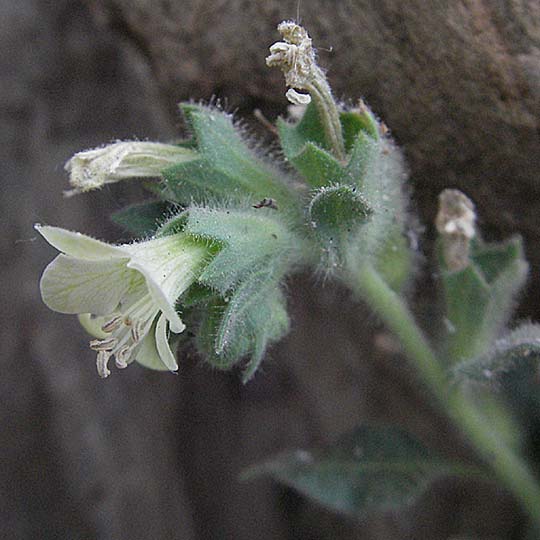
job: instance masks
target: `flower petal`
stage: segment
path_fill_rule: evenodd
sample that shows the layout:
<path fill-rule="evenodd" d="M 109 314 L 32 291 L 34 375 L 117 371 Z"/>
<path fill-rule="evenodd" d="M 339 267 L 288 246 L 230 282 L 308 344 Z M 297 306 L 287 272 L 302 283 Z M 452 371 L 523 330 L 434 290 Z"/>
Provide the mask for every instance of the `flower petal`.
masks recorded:
<path fill-rule="evenodd" d="M 161 314 L 156 325 L 155 337 L 157 350 L 162 361 L 170 371 L 178 371 L 178 366 L 175 356 L 172 352 L 169 343 L 167 333 L 167 326 L 168 322 L 165 315 Z"/>
<path fill-rule="evenodd" d="M 109 317 L 101 316 L 95 316 L 89 313 L 86 313 L 78 315 L 79 322 L 83 328 L 87 333 L 96 338 L 101 339 L 105 339 L 111 336 L 102 330 L 102 326 L 106 323 Z"/>
<path fill-rule="evenodd" d="M 115 311 L 121 299 L 129 288 L 134 286 L 134 279 L 142 279 L 137 273 L 131 272 L 126 266 L 126 259 L 116 259 L 112 261 L 101 261 L 83 260 L 61 254 L 48 265 L 41 278 L 40 287 L 44 303 L 51 309 L 58 312 L 70 314 L 91 313 L 95 315 L 107 315 Z"/>
<path fill-rule="evenodd" d="M 91 260 L 98 260 L 125 257 L 129 256 L 123 248 L 111 245 L 95 239 L 81 233 L 69 231 L 58 227 L 48 226 L 44 226 L 37 224 L 33 227 L 54 247 L 65 254 L 82 259 Z"/>
<path fill-rule="evenodd" d="M 155 335 L 155 322 L 154 324 L 148 333 L 144 338 L 136 353 L 136 361 L 145 367 L 156 370 L 165 371 L 169 368 L 165 365 L 160 356 L 157 349 Z"/>
<path fill-rule="evenodd" d="M 139 272 L 144 276 L 148 290 L 152 297 L 155 303 L 163 313 L 170 323 L 170 329 L 175 333 L 180 333 L 185 329 L 185 325 L 183 323 L 174 306 L 166 295 L 163 290 L 153 277 L 152 274 L 145 265 L 136 260 L 133 260 L 128 263 L 128 267 Z M 180 274 L 179 279 L 183 278 L 182 274 Z"/>

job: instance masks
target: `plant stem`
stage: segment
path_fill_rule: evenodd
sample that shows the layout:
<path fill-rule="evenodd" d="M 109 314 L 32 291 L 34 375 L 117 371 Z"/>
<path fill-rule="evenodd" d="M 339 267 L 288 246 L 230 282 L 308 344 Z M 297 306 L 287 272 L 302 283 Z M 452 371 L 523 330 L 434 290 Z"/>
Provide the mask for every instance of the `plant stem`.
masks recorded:
<path fill-rule="evenodd" d="M 331 145 L 333 153 L 338 160 L 343 161 L 345 158 L 345 149 L 341 125 L 338 108 L 332 95 L 330 87 L 323 72 L 318 66 L 314 66 L 314 74 L 313 81 L 306 85 L 307 90 L 311 96 L 321 118 L 325 131 L 327 137 Z"/>
<path fill-rule="evenodd" d="M 371 265 L 365 264 L 348 273 L 347 281 L 351 287 L 379 316 L 400 340 L 406 354 L 414 363 L 425 384 L 429 387 L 450 419 L 460 428 L 477 450 L 486 463 L 495 473 L 500 480 L 522 505 L 536 525 L 540 526 L 540 487 L 526 464 L 503 441 L 497 440 L 496 435 L 467 398 L 459 392 L 450 393 L 445 373 L 440 363 L 406 305 L 400 296 L 392 290 Z"/>

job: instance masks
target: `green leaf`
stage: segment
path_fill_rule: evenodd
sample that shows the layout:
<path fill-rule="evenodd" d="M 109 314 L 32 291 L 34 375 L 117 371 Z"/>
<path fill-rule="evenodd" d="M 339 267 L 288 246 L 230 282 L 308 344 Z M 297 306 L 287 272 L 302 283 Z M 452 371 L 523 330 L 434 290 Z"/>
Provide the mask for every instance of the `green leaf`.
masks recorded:
<path fill-rule="evenodd" d="M 498 439 L 517 449 L 521 445 L 529 438 L 529 444 L 533 446 L 538 444 L 536 434 L 540 428 L 540 395 L 538 377 L 540 362 L 540 325 L 525 324 L 495 342 L 488 351 L 476 357 L 459 362 L 452 370 L 453 381 L 458 388 L 467 392 L 487 424 L 491 426 Z M 533 454 L 529 450 L 525 450 L 524 455 Z"/>
<path fill-rule="evenodd" d="M 182 103 L 181 107 L 192 133 L 200 158 L 195 163 L 186 163 L 185 167 L 175 166 L 164 171 L 165 183 L 165 194 L 182 203 L 200 202 L 205 203 L 209 200 L 260 200 L 264 198 L 274 198 L 278 205 L 284 208 L 294 207 L 298 203 L 293 192 L 284 182 L 281 174 L 257 156 L 244 139 L 240 129 L 234 124 L 232 116 L 214 107 Z"/>
<path fill-rule="evenodd" d="M 210 303 L 203 309 L 201 325 L 197 339 L 198 348 L 212 366 L 219 369 L 229 369 L 245 357 L 249 355 L 243 378 L 245 383 L 255 373 L 269 344 L 280 338 L 287 332 L 289 325 L 284 296 L 280 289 L 280 284 L 289 269 L 301 259 L 304 248 L 298 237 L 292 233 L 280 212 L 269 208 L 256 209 L 246 206 L 226 209 L 193 207 L 188 210 L 189 217 L 184 231 L 200 240 L 207 240 L 217 247 L 217 253 L 199 277 L 199 284 L 220 294 L 221 298 Z"/>
<path fill-rule="evenodd" d="M 200 159 L 179 164 L 167 169 L 162 173 L 165 186 L 165 195 L 172 199 L 189 204 L 193 201 L 200 202 L 206 202 L 211 199 L 232 200 L 245 199 L 248 192 L 242 183 L 215 168 L 205 159 Z"/>
<path fill-rule="evenodd" d="M 479 385 L 499 390 L 509 381 L 515 377 L 524 375 L 531 380 L 535 378 L 540 361 L 540 325 L 530 324 L 524 324 L 502 338 L 495 341 L 488 351 L 477 357 L 465 360 L 457 364 L 453 369 L 454 380 L 459 384 L 468 384 Z"/>
<path fill-rule="evenodd" d="M 329 152 L 331 147 L 326 139 L 324 127 L 320 119 L 316 106 L 312 102 L 307 107 L 300 121 L 295 124 L 288 123 L 281 119 L 278 119 L 277 125 L 281 146 L 287 159 L 291 160 L 296 156 L 301 153 L 307 143 L 311 142 L 316 146 Z"/>
<path fill-rule="evenodd" d="M 262 268 L 247 277 L 229 297 L 212 305 L 205 315 L 202 327 L 198 335 L 198 344 L 207 361 L 214 367 L 220 369 L 229 369 L 247 355 L 251 355 L 244 373 L 243 381 L 247 382 L 253 375 L 259 366 L 269 343 L 280 338 L 288 331 L 289 321 L 286 310 L 284 297 L 276 282 L 276 278 L 268 268 Z"/>
<path fill-rule="evenodd" d="M 113 213 L 111 217 L 112 221 L 121 226 L 130 233 L 141 237 L 153 234 L 168 217 L 177 209 L 177 205 L 172 204 L 164 201 L 157 201 L 143 204 L 133 205 Z"/>
<path fill-rule="evenodd" d="M 282 274 L 285 267 L 296 263 L 302 255 L 302 244 L 298 237 L 290 231 L 277 211 L 265 208 L 255 209 L 251 208 L 223 209 L 196 207 L 190 209 L 186 232 L 198 238 L 216 242 L 223 247 L 199 277 L 201 283 L 225 295 L 243 281 L 247 275 L 261 267 L 267 267 L 277 274 Z"/>
<path fill-rule="evenodd" d="M 447 329 L 445 354 L 450 364 L 462 359 L 479 356 L 491 347 L 501 329 L 511 316 L 516 296 L 526 280 L 528 267 L 523 255 L 521 240 L 516 237 L 506 242 L 495 244 L 485 244 L 477 240 L 471 247 L 470 265 L 462 270 L 452 272 L 445 268 L 444 262 L 440 256 L 441 275 L 445 304 L 445 320 Z"/>
<path fill-rule="evenodd" d="M 319 239 L 326 254 L 330 265 L 340 264 L 343 254 L 348 248 L 348 242 L 357 232 L 359 228 L 369 220 L 373 212 L 367 202 L 359 193 L 355 186 L 336 185 L 319 189 L 311 200 L 308 210 L 310 223 L 316 235 Z"/>
<path fill-rule="evenodd" d="M 375 266 L 376 270 L 391 288 L 398 293 L 402 291 L 412 275 L 414 267 L 413 258 L 413 253 L 408 244 L 407 240 L 397 226 L 388 236 L 376 254 L 375 259 Z"/>
<path fill-rule="evenodd" d="M 363 132 L 375 140 L 379 140 L 379 129 L 377 121 L 372 112 L 364 104 L 361 110 L 353 110 L 340 113 L 340 120 L 342 127 L 343 134 L 346 151 L 350 152 L 354 145 L 359 134 Z"/>
<path fill-rule="evenodd" d="M 401 154 L 386 138 L 376 141 L 364 134 L 360 133 L 342 181 L 355 185 L 372 210 L 370 218 L 357 232 L 356 236 L 351 239 L 345 251 L 349 267 L 353 270 L 369 260 L 374 267 L 379 267 L 384 264 L 379 258 L 384 258 L 384 248 L 393 244 L 399 236 L 404 234 L 407 217 L 406 199 L 401 186 L 406 177 Z M 402 251 L 403 263 L 412 256 Z M 402 242 L 401 249 L 409 249 Z M 402 270 L 407 265 L 401 264 Z"/>
<path fill-rule="evenodd" d="M 344 234 L 348 235 L 354 228 L 365 223 L 370 217 L 373 212 L 368 203 L 362 196 L 355 187 L 342 185 L 321 188 L 312 199 L 309 206 L 309 216 L 313 226 L 320 235 L 329 238 L 338 238 Z"/>
<path fill-rule="evenodd" d="M 182 307 L 182 309 L 189 309 L 202 304 L 206 304 L 217 299 L 215 291 L 198 283 L 194 283 L 189 288 L 180 298 L 179 303 Z"/>
<path fill-rule="evenodd" d="M 317 146 L 311 142 L 307 142 L 301 151 L 296 155 L 290 158 L 290 162 L 303 177 L 310 186 L 316 188 L 339 182 L 343 175 L 343 168 L 336 158 L 327 151 Z"/>
<path fill-rule="evenodd" d="M 259 465 L 255 465 L 246 471 L 243 477 L 249 479 L 263 475 L 268 475 L 332 510 L 358 517 L 366 516 L 371 512 L 399 508 L 413 503 L 435 479 L 448 475 L 479 475 L 478 469 L 446 461 L 401 429 L 390 427 L 372 427 L 364 426 L 343 438 L 334 446 L 323 450 L 286 452 Z"/>
<path fill-rule="evenodd" d="M 483 332 L 484 320 L 490 301 L 490 288 L 476 267 L 470 266 L 460 271 L 444 274 L 443 278 L 444 295 L 446 299 L 446 318 L 445 323 L 448 334 L 446 354 L 453 361 L 477 353 L 477 349 L 484 347 L 484 343 L 481 342 Z"/>

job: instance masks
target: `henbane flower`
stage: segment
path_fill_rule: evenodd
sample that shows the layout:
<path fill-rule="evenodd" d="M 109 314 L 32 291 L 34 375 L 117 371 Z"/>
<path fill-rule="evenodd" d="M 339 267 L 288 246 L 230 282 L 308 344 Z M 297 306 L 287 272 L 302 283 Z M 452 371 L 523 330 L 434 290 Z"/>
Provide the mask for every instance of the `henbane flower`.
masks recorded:
<path fill-rule="evenodd" d="M 111 245 L 82 234 L 55 227 L 36 225 L 36 229 L 50 244 L 61 252 L 44 271 L 40 285 L 43 300 L 48 307 L 57 312 L 80 315 L 81 323 L 98 338 L 90 342 L 90 347 L 97 352 L 97 369 L 101 377 L 109 376 L 108 361 L 114 356 L 117 368 L 124 368 L 134 360 L 148 367 L 176 371 L 178 366 L 168 341 L 168 332 L 181 333 L 185 327 L 175 308 L 178 298 L 196 279 L 208 259 L 208 249 L 181 232 L 132 244 Z"/>
<path fill-rule="evenodd" d="M 70 184 L 73 189 L 64 193 L 69 196 L 99 188 L 108 183 L 112 183 L 131 178 L 144 178 L 159 177 L 162 171 L 168 167 L 179 163 L 195 159 L 197 155 L 194 151 L 175 145 L 142 141 L 119 141 L 99 148 L 78 152 L 66 163 L 65 168 L 70 175 Z"/>
<path fill-rule="evenodd" d="M 313 100 L 322 120 L 325 131 L 334 153 L 338 159 L 343 160 L 345 156 L 345 151 L 342 130 L 337 107 L 325 75 L 317 63 L 315 51 L 312 45 L 312 41 L 305 29 L 293 21 L 284 21 L 278 25 L 278 29 L 284 40 L 274 43 L 270 48 L 270 55 L 266 58 L 266 62 L 269 67 L 279 67 L 284 73 L 286 84 L 290 87 L 286 94 L 290 102 L 295 105 L 306 105 Z M 305 90 L 308 94 L 296 92 L 297 90 Z"/>

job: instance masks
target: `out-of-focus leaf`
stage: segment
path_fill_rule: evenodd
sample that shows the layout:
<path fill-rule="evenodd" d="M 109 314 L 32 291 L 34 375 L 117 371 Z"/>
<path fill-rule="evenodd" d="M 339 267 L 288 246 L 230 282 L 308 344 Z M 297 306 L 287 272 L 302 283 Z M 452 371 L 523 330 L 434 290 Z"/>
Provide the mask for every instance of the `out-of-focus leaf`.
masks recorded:
<path fill-rule="evenodd" d="M 149 203 L 134 205 L 115 212 L 111 216 L 112 221 L 123 227 L 127 231 L 137 236 L 141 237 L 153 234 L 178 206 L 164 201 L 155 201 Z"/>
<path fill-rule="evenodd" d="M 447 330 L 445 354 L 450 364 L 463 359 L 477 357 L 492 347 L 498 334 L 511 315 L 516 296 L 525 282 L 528 266 L 524 258 L 521 239 L 516 237 L 506 242 L 495 244 L 485 244 L 477 240 L 471 246 L 470 265 L 461 270 L 451 271 L 446 268 L 441 257 L 441 277 L 445 301 Z"/>
<path fill-rule="evenodd" d="M 444 460 L 403 430 L 391 427 L 361 427 L 338 442 L 335 446 L 319 451 L 298 450 L 281 454 L 261 464 L 251 467 L 242 475 L 247 479 L 268 475 L 323 505 L 336 511 L 355 516 L 363 516 L 371 512 L 403 507 L 414 502 L 435 479 L 448 475 L 473 476 L 480 474 L 478 469 Z"/>

